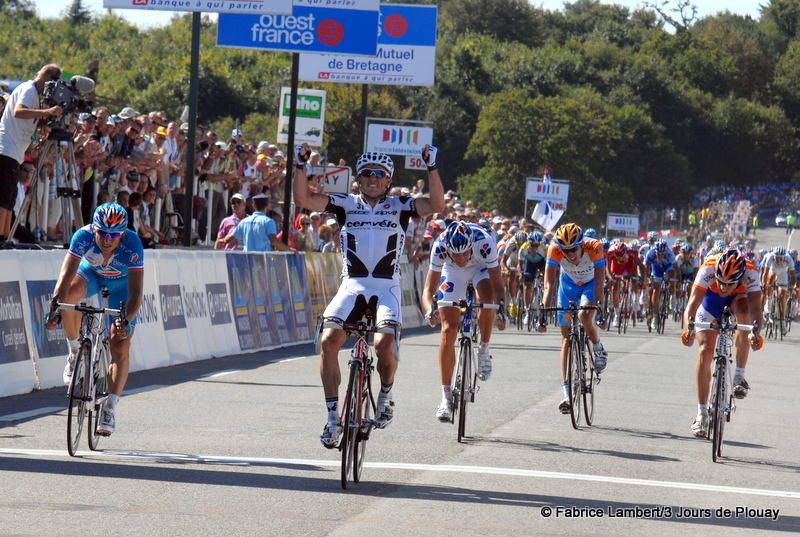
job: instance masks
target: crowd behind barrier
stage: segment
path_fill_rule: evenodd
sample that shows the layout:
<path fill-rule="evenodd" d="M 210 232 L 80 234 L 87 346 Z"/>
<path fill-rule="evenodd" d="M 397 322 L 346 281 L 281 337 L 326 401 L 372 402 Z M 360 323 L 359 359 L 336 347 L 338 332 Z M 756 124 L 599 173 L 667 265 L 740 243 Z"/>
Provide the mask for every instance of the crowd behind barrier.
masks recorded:
<path fill-rule="evenodd" d="M 229 252 L 189 249 L 160 249 L 147 254 L 145 265 L 144 300 L 138 316 L 137 335 L 131 345 L 131 372 L 206 359 L 307 343 L 313 339 L 317 313 L 321 313 L 338 289 L 342 260 L 339 254 L 309 253 L 302 254 Z M 62 327 L 52 331 L 45 330 L 43 318 L 47 313 L 64 255 L 64 250 L 12 250 L 0 252 L 0 266 L 4 267 L 0 281 L 0 397 L 63 385 L 62 375 L 67 353 L 67 345 Z M 421 327 L 423 317 L 419 305 L 419 294 L 427 267 L 415 268 L 403 260 L 402 265 L 403 327 Z"/>

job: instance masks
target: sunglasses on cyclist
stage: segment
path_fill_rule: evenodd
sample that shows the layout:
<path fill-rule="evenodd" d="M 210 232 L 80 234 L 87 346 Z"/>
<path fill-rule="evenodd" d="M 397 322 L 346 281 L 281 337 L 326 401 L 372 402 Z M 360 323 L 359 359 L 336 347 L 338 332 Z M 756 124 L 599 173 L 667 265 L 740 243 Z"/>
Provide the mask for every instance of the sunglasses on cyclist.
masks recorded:
<path fill-rule="evenodd" d="M 97 232 L 100 236 L 102 238 L 109 238 L 114 239 L 119 237 L 125 232 L 107 232 L 99 230 L 97 230 Z"/>
<path fill-rule="evenodd" d="M 368 178 L 371 176 L 375 176 L 376 178 L 381 179 L 388 176 L 388 173 L 382 170 L 365 169 L 359 172 L 359 177 L 363 177 Z"/>
<path fill-rule="evenodd" d="M 717 283 L 719 287 L 729 287 L 734 286 L 738 284 L 738 282 L 725 282 L 718 279 L 717 278 Z"/>
<path fill-rule="evenodd" d="M 580 246 L 576 246 L 572 248 L 561 248 L 562 253 L 566 255 L 574 253 L 578 251 L 579 247 Z"/>

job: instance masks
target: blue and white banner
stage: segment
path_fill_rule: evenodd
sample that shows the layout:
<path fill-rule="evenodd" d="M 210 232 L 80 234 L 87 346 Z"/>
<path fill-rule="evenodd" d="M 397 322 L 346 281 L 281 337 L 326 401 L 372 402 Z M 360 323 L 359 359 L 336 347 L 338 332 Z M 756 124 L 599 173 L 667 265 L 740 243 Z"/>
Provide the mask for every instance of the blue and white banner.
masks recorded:
<path fill-rule="evenodd" d="M 436 35 L 437 29 L 437 7 L 424 5 L 381 4 L 377 54 L 375 59 L 319 54 L 300 54 L 299 79 L 305 81 L 430 86 L 434 85 Z"/>
<path fill-rule="evenodd" d="M 103 0 L 103 8 L 132 9 L 163 10 L 173 11 L 227 13 L 274 14 L 292 14 L 292 0 L 250 0 L 245 2 L 241 1 L 205 0 Z"/>
<path fill-rule="evenodd" d="M 218 21 L 217 47 L 294 52 L 304 52 L 374 56 L 377 52 L 377 31 L 379 16 L 379 4 L 370 0 L 326 1 L 325 4 L 342 4 L 336 7 L 308 7 L 307 2 L 296 0 L 292 15 L 264 15 L 220 14 Z M 367 9 L 373 4 L 375 9 Z M 354 9 L 361 5 L 363 9 Z M 375 32 L 368 31 L 374 28 Z"/>

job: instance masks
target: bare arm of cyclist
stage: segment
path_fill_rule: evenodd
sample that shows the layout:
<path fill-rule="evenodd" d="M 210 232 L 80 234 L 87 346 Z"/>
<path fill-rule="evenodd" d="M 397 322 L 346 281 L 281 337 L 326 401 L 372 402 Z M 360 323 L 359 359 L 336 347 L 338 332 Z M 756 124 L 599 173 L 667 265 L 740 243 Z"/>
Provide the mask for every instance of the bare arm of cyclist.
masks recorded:
<path fill-rule="evenodd" d="M 423 308 L 427 311 L 431 310 L 433 302 L 433 297 L 436 295 L 439 282 L 442 273 L 429 269 L 426 279 L 422 296 Z"/>

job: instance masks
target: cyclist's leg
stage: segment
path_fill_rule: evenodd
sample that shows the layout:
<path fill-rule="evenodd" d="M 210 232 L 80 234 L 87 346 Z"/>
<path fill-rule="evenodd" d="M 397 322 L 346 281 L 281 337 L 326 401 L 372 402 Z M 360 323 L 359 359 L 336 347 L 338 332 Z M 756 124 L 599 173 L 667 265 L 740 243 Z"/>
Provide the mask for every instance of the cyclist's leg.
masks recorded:
<path fill-rule="evenodd" d="M 695 368 L 695 374 L 698 404 L 696 417 L 691 426 L 692 433 L 698 437 L 706 437 L 708 433 L 709 414 L 708 411 L 708 402 L 712 373 L 711 369 L 713 362 L 713 354 L 716 343 L 716 333 L 712 330 L 697 330 L 696 337 L 699 346 L 697 362 Z M 703 317 L 698 309 L 698 321 Z"/>
<path fill-rule="evenodd" d="M 736 366 L 734 377 L 734 394 L 739 398 L 744 398 L 749 391 L 749 386 L 745 378 L 745 373 L 750 351 L 749 332 L 737 330 L 734 339 L 735 346 Z M 740 295 L 740 297 L 734 300 L 731 307 L 734 313 L 738 323 L 747 324 L 751 322 L 753 318 L 746 295 Z"/>
<path fill-rule="evenodd" d="M 83 271 L 81 266 L 69 286 L 66 296 L 59 296 L 59 302 L 73 304 L 77 303 L 86 296 L 91 296 L 97 293 L 100 288 L 95 273 L 90 270 Z M 79 334 L 81 318 L 81 313 L 70 310 L 61 311 L 62 319 L 62 324 L 67 341 L 77 340 Z"/>
<path fill-rule="evenodd" d="M 128 377 L 130 348 L 131 342 L 137 322 L 137 317 L 132 320 L 130 328 L 130 334 L 126 336 L 125 330 L 118 331 L 113 321 L 117 318 L 112 318 L 110 331 L 109 344 L 111 355 L 111 362 L 108 375 L 108 393 L 119 397 L 122 393 Z M 128 294 L 127 279 L 111 280 L 101 279 L 100 284 L 109 289 L 108 307 L 117 308 L 119 304 L 128 302 Z M 92 296 L 90 289 L 86 296 Z"/>
<path fill-rule="evenodd" d="M 587 336 L 591 342 L 594 354 L 595 368 L 598 374 L 602 373 L 605 369 L 607 364 L 607 354 L 600 340 L 600 331 L 595 323 L 596 310 L 582 310 L 578 314 Z M 594 292 L 594 283 L 591 281 L 583 285 L 580 300 L 580 306 L 593 305 L 598 304 Z"/>
<path fill-rule="evenodd" d="M 380 392 L 378 397 L 375 420 L 376 427 L 385 428 L 393 419 L 394 404 L 392 394 L 392 389 L 396 372 L 398 367 L 397 342 L 397 336 L 402 322 L 401 307 L 401 297 L 402 291 L 400 285 L 388 279 L 381 288 L 382 281 L 377 284 L 373 295 L 377 297 L 375 323 L 378 330 L 375 334 L 373 340 L 374 349 L 377 356 L 377 369 L 381 382 Z"/>

